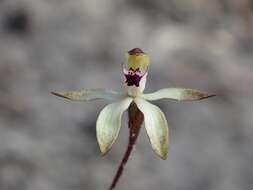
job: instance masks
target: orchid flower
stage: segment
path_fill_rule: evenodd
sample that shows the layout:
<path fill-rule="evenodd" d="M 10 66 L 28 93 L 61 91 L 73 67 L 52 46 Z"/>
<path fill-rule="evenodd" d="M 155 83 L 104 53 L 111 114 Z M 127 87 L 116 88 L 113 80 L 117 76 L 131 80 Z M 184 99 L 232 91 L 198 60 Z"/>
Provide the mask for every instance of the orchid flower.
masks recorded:
<path fill-rule="evenodd" d="M 152 148 L 157 155 L 163 159 L 167 158 L 169 139 L 169 134 L 168 125 L 164 114 L 159 107 L 149 102 L 152 101 L 162 99 L 168 99 L 181 101 L 184 100 L 198 100 L 214 96 L 197 90 L 182 88 L 169 88 L 161 89 L 155 92 L 147 94 L 143 93 L 145 87 L 148 74 L 149 64 L 149 56 L 140 49 L 139 48 L 135 48 L 127 52 L 127 64 L 126 69 L 123 65 L 124 82 L 125 92 L 121 93 L 105 89 L 88 89 L 79 91 L 61 92 L 51 92 L 55 95 L 74 101 L 87 101 L 100 99 L 112 100 L 116 102 L 106 105 L 99 114 L 96 124 L 96 130 L 97 140 L 102 154 L 106 154 L 110 149 L 117 138 L 121 127 L 122 113 L 125 112 L 133 101 L 144 116 L 144 123 Z"/>

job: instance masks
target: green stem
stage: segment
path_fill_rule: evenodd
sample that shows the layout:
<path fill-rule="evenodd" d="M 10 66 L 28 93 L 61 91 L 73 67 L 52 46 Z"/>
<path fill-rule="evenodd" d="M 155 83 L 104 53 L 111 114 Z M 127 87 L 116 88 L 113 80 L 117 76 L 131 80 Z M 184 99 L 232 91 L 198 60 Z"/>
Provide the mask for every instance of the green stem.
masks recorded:
<path fill-rule="evenodd" d="M 127 162 L 135 144 L 139 134 L 142 123 L 143 123 L 144 117 L 143 113 L 138 109 L 135 103 L 131 103 L 131 104 L 128 109 L 129 121 L 129 125 L 128 123 L 129 129 L 129 136 L 128 145 L 122 160 L 119 166 L 115 176 L 109 189 L 109 190 L 113 190 L 116 187 L 117 183 L 121 176 L 124 170 L 124 168 Z"/>

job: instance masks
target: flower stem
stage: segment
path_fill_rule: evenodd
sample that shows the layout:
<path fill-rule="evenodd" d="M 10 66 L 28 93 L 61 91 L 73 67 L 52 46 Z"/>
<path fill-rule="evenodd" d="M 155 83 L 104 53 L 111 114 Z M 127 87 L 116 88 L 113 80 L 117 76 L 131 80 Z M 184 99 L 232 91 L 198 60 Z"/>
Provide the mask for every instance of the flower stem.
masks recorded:
<path fill-rule="evenodd" d="M 128 109 L 129 121 L 128 125 L 129 127 L 129 138 L 128 145 L 122 160 L 114 177 L 111 185 L 109 190 L 113 190 L 116 186 L 118 181 L 123 173 L 124 167 L 126 164 L 132 151 L 137 139 L 142 124 L 144 119 L 144 115 L 143 114 L 137 107 L 135 103 L 131 103 L 131 104 Z"/>

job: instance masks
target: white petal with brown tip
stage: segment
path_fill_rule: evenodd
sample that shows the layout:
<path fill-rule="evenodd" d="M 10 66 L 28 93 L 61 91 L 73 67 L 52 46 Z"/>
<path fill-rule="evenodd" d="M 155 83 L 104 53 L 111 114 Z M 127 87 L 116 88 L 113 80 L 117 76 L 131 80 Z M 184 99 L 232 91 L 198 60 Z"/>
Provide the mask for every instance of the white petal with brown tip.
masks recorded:
<path fill-rule="evenodd" d="M 215 96 L 216 95 L 210 95 L 207 93 L 192 89 L 178 88 L 165 88 L 167 89 L 162 89 L 157 91 L 153 93 L 146 94 L 142 94 L 141 97 L 145 99 L 150 101 L 162 99 L 166 98 L 180 101 L 185 100 L 198 100 L 207 98 Z"/>
<path fill-rule="evenodd" d="M 76 101 L 87 101 L 99 99 L 116 100 L 122 97 L 122 95 L 114 91 L 105 89 L 86 89 L 78 91 L 58 92 L 52 92 L 52 94 L 69 100 Z"/>

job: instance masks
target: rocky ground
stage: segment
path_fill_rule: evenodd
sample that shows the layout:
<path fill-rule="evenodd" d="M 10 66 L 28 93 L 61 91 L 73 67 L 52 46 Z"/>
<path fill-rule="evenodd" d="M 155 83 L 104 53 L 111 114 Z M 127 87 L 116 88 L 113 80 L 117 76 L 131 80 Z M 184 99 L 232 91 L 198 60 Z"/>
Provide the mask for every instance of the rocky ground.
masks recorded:
<path fill-rule="evenodd" d="M 50 95 L 51 90 L 69 90 L 104 87 L 116 90 L 122 90 L 122 82 L 121 63 L 125 60 L 125 51 L 138 46 L 151 55 L 151 65 L 146 92 L 150 92 L 161 88 L 174 86 L 194 88 L 217 94 L 216 98 L 195 102 L 170 102 L 161 100 L 156 102 L 166 114 L 170 128 L 170 151 L 168 160 L 162 161 L 153 153 L 144 128 L 117 189 L 155 190 L 153 189 L 175 190 L 250 190 L 253 184 L 253 73 L 253 6 L 250 0 L 231 1 L 227 0 L 168 0 L 141 0 L 137 1 L 111 0 L 104 1 L 94 0 L 0 0 L 0 7 L 0 190 L 102 190 L 108 188 L 126 147 L 128 131 L 125 117 L 119 138 L 108 155 L 102 158 L 96 141 L 95 128 L 96 118 L 99 112 L 108 102 L 102 101 L 83 103 L 71 103 Z"/>

